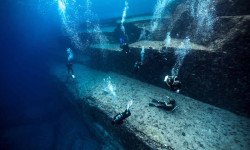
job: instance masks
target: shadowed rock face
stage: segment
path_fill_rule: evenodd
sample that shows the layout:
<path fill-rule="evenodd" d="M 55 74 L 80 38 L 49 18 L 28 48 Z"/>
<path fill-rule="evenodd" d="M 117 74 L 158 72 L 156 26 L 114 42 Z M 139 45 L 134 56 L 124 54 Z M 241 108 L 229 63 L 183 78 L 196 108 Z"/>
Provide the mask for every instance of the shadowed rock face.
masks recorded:
<path fill-rule="evenodd" d="M 232 16 L 245 15 L 250 14 L 250 10 L 249 1 L 245 0 L 217 0 L 215 1 L 216 11 L 217 9 L 216 14 L 218 16 Z"/>
<path fill-rule="evenodd" d="M 131 43 L 136 42 L 138 39 L 140 35 L 141 30 L 133 24 L 131 23 L 125 23 L 124 26 L 126 30 L 128 30 L 128 32 L 126 32 L 126 33 L 128 37 L 128 42 Z M 113 35 L 116 40 L 117 38 L 117 43 L 119 43 L 119 39 L 124 36 L 122 31 L 120 29 L 120 24 L 118 24 L 117 27 L 114 32 L 114 35 Z"/>
<path fill-rule="evenodd" d="M 242 45 L 241 48 L 246 49 L 244 48 L 249 48 L 249 41 L 250 33 L 249 35 L 250 25 L 250 15 L 247 15 L 243 16 L 227 16 L 219 17 L 216 21 L 213 34 L 211 38 L 212 44 L 211 42 L 211 47 L 213 47 L 216 49 L 223 51 L 229 51 L 232 49 L 234 49 L 240 45 Z"/>
<path fill-rule="evenodd" d="M 204 39 L 200 37 L 200 32 L 205 32 L 205 30 L 197 32 L 197 21 L 192 15 L 192 9 L 196 10 L 198 6 L 197 7 L 197 2 L 192 5 L 192 1 L 186 1 L 179 4 L 172 10 L 172 14 L 170 18 L 161 20 L 158 30 L 153 35 L 153 40 L 163 40 L 166 38 L 167 32 L 171 32 L 171 37 L 175 38 L 179 38 L 183 39 L 188 36 L 194 43 L 200 44 L 208 46 L 213 45 L 216 41 L 221 39 L 228 38 L 237 34 L 243 30 L 250 29 L 246 27 L 250 24 L 249 20 L 250 20 L 248 15 L 250 15 L 248 2 L 243 0 L 242 1 L 238 0 L 229 1 L 225 0 L 216 0 L 210 5 L 214 5 L 215 11 L 210 10 L 214 18 L 214 22 L 213 29 L 210 36 Z M 247 33 L 246 30 L 242 32 Z M 217 49 L 221 47 L 216 47 Z M 229 32 L 230 34 L 226 34 Z"/>
<path fill-rule="evenodd" d="M 232 52 L 229 54 L 220 52 L 205 50 L 192 50 L 186 57 L 179 73 L 179 76 L 182 82 L 182 88 L 181 93 L 188 96 L 192 97 L 207 103 L 244 115 L 248 115 L 249 111 L 248 107 L 249 105 L 248 79 L 247 73 L 250 67 L 248 63 L 249 55 L 248 51 Z M 140 59 L 141 46 L 139 42 L 131 45 L 131 53 L 125 54 L 120 51 L 116 51 L 104 50 L 104 53 L 100 51 L 96 49 L 92 51 L 91 56 L 92 60 L 91 67 L 97 68 L 109 71 L 113 71 L 133 77 L 145 82 L 160 86 L 166 88 L 163 83 L 163 79 L 166 74 L 170 74 L 172 68 L 176 60 L 174 53 L 175 49 L 173 48 L 168 48 L 168 53 L 161 53 L 161 50 L 145 49 L 145 60 L 144 64 L 140 70 L 134 73 L 133 67 L 134 63 Z M 105 57 L 101 56 L 105 53 Z M 135 47 L 136 44 L 138 48 Z M 144 42 L 143 46 L 145 46 Z"/>
<path fill-rule="evenodd" d="M 239 114 L 245 115 L 249 114 L 248 110 L 249 102 L 247 99 L 249 97 L 247 89 L 247 68 L 250 65 L 243 61 L 247 58 L 237 59 L 238 64 L 234 64 L 235 62 L 228 63 L 228 61 L 235 61 L 234 57 L 226 55 L 222 53 L 212 52 L 201 50 L 194 50 L 189 54 L 187 55 L 181 68 L 179 74 L 179 76 L 182 82 L 182 88 L 181 93 L 207 103 L 226 109 Z M 131 54 L 124 54 L 120 51 L 105 51 L 106 58 L 103 58 L 99 52 L 94 50 L 92 54 L 92 67 L 109 71 L 113 71 L 133 77 L 143 81 L 166 88 L 163 83 L 163 79 L 166 74 L 170 74 L 172 67 L 175 62 L 174 48 L 169 48 L 168 53 L 163 54 L 156 50 L 152 50 L 146 49 L 144 64 L 140 70 L 134 73 L 133 67 L 134 63 L 140 59 L 140 48 L 131 48 Z M 238 78 L 240 76 L 243 78 Z"/>

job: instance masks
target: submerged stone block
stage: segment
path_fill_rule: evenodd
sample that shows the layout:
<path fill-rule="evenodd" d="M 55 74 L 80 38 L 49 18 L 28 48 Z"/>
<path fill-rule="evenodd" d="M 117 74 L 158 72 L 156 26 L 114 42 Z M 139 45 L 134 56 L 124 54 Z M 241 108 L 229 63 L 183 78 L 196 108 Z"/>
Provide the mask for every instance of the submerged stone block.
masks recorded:
<path fill-rule="evenodd" d="M 119 143 L 122 143 L 126 149 L 178 149 L 182 150 L 191 149 L 237 149 L 248 150 L 250 146 L 248 142 L 250 138 L 248 133 L 249 129 L 249 118 L 238 116 L 230 112 L 182 95 L 174 93 L 158 87 L 118 74 L 94 70 L 82 65 L 75 64 L 74 68 L 76 73 L 76 79 L 66 82 L 67 74 L 64 65 L 57 64 L 52 70 L 54 75 L 67 86 L 68 90 L 73 93 L 76 99 L 73 103 L 77 102 L 81 110 L 83 116 L 90 118 L 88 122 L 90 127 L 99 132 L 106 140 L 110 140 L 109 135 Z M 170 112 L 154 107 L 148 105 L 154 99 L 166 102 L 167 96 L 171 99 L 175 99 L 178 107 L 175 111 Z M 132 115 L 125 120 L 123 124 L 119 126 L 113 126 L 111 123 L 113 116 L 125 110 L 127 102 L 133 99 L 133 104 L 130 109 Z M 106 85 L 103 79 L 109 77 L 116 86 L 116 97 L 110 94 L 106 94 L 105 89 Z M 119 145 L 114 145 L 115 149 L 119 149 Z"/>
<path fill-rule="evenodd" d="M 243 71 L 232 72 L 227 59 L 228 56 L 221 52 L 203 46 L 192 43 L 190 45 L 191 50 L 185 57 L 182 65 L 179 70 L 179 77 L 182 82 L 182 88 L 181 93 L 204 102 L 223 108 L 242 115 L 248 115 L 249 109 L 245 106 L 249 104 L 247 92 L 247 82 L 243 82 L 247 77 Z M 172 39 L 171 43 L 167 48 L 164 41 L 142 41 L 130 44 L 130 53 L 127 54 L 122 51 L 118 44 L 109 45 L 109 44 L 104 45 L 102 50 L 100 45 L 93 45 L 89 51 L 90 52 L 91 60 L 90 66 L 94 68 L 100 69 L 108 71 L 112 71 L 132 77 L 142 81 L 162 87 L 167 88 L 163 81 L 165 75 L 171 75 L 172 69 L 176 62 L 177 57 L 174 52 L 178 49 L 185 49 L 185 47 L 180 47 L 180 43 L 184 41 L 180 39 Z M 135 70 L 134 67 L 135 62 L 141 60 L 141 50 L 144 45 L 145 49 L 145 53 L 143 65 L 139 70 Z M 240 66 L 236 65 L 231 69 L 236 69 Z M 238 78 L 240 76 L 243 78 Z M 234 58 L 232 54 L 232 58 Z"/>

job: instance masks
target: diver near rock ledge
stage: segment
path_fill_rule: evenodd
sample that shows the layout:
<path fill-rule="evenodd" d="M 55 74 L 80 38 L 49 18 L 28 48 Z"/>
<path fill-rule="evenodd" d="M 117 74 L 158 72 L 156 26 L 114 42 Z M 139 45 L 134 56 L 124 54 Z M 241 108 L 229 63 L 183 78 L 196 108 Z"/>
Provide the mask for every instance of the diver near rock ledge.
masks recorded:
<path fill-rule="evenodd" d="M 169 88 L 173 91 L 179 93 L 181 88 L 181 83 L 177 76 L 167 76 L 169 75 L 165 76 L 164 81 Z"/>
<path fill-rule="evenodd" d="M 130 110 L 129 109 L 133 102 L 132 100 L 130 101 L 129 101 L 127 105 L 127 109 L 123 112 L 116 115 L 115 116 L 112 122 L 113 125 L 118 124 L 116 125 L 120 125 L 123 124 L 123 120 L 124 120 L 130 116 L 131 114 Z"/>
<path fill-rule="evenodd" d="M 68 60 L 66 65 L 68 72 L 68 76 L 71 76 L 74 80 L 75 77 L 73 69 L 73 65 L 71 61 L 72 60 L 74 55 L 73 56 L 73 52 L 69 47 L 67 50 L 68 58 Z"/>
<path fill-rule="evenodd" d="M 130 52 L 129 45 L 127 42 L 128 37 L 126 36 L 124 36 L 120 38 L 120 48 L 122 48 L 122 51 L 127 54 L 128 53 Z"/>
<path fill-rule="evenodd" d="M 149 103 L 149 106 L 154 107 L 155 107 L 166 110 L 167 111 L 172 111 L 176 109 L 177 108 L 175 100 L 171 100 L 166 102 L 162 101 L 159 101 L 155 99 L 152 99 L 152 103 Z M 156 104 L 153 104 L 154 103 Z"/>

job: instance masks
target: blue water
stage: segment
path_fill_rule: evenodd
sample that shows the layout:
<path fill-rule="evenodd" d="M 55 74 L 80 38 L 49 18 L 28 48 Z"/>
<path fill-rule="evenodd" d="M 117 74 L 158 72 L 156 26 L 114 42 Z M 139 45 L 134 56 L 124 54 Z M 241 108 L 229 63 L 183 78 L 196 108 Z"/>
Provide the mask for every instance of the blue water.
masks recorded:
<path fill-rule="evenodd" d="M 57 149 L 98 149 L 97 141 L 87 128 L 83 119 L 78 111 L 68 101 L 72 97 L 59 82 L 49 75 L 49 68 L 53 61 L 51 54 L 52 51 L 60 50 L 62 46 L 58 44 L 58 38 L 61 34 L 61 26 L 57 9 L 48 9 L 47 15 L 42 15 L 33 4 L 30 6 L 28 1 L 18 2 L 20 1 L 1 1 L 0 10 L 0 36 L 1 54 L 0 62 L 1 66 L 0 85 L 0 149 L 22 150 Z M 61 94 L 66 92 L 66 94 Z"/>
<path fill-rule="evenodd" d="M 100 19 L 112 18 L 117 17 L 121 17 L 123 11 L 124 5 L 125 0 L 106 0 L 108 1 L 100 0 L 91 0 L 93 8 L 93 11 L 96 12 L 96 13 Z M 130 16 L 135 15 L 148 13 L 152 13 L 152 12 L 154 8 L 153 6 L 154 6 L 157 0 L 127 0 L 127 1 L 129 5 L 129 10 L 127 15 Z M 113 9 L 110 9 L 111 8 Z"/>

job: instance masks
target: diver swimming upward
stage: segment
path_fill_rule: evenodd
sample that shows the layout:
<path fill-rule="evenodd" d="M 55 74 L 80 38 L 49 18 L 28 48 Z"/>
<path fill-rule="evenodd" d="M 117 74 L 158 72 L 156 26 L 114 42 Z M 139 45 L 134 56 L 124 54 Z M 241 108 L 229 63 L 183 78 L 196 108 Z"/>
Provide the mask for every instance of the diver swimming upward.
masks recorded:
<path fill-rule="evenodd" d="M 167 76 L 169 75 L 165 76 L 164 81 L 168 87 L 170 87 L 171 90 L 176 92 L 179 93 L 181 88 L 181 83 L 178 77 L 176 76 Z"/>

